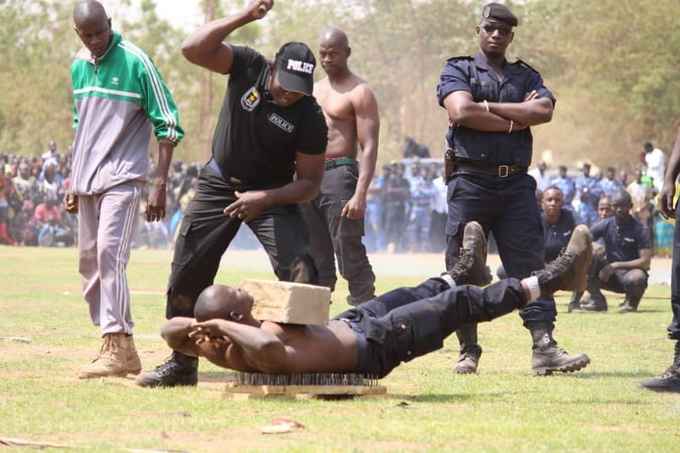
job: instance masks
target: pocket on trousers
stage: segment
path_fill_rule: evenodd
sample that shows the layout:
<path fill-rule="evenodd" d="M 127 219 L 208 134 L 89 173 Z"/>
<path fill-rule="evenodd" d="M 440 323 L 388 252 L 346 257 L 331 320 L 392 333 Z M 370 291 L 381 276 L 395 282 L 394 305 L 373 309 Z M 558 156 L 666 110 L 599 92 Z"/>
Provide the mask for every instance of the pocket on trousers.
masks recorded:
<path fill-rule="evenodd" d="M 460 230 L 461 224 L 460 222 L 453 220 L 451 220 L 449 215 L 449 218 L 447 219 L 446 226 L 445 230 L 446 236 L 456 236 Z"/>

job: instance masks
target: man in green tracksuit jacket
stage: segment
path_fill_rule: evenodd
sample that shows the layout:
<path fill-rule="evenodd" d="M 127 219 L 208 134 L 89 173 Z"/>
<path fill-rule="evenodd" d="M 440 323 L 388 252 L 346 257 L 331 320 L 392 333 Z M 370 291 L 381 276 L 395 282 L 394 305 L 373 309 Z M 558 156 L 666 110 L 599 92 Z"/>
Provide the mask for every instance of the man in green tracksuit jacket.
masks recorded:
<path fill-rule="evenodd" d="M 79 377 L 87 378 L 140 373 L 141 364 L 132 339 L 133 324 L 130 309 L 130 297 L 125 274 L 141 196 L 149 171 L 148 147 L 152 130 L 158 141 L 158 165 L 151 182 L 146 211 L 146 221 L 160 221 L 165 215 L 166 181 L 173 150 L 183 136 L 175 103 L 157 69 L 145 53 L 113 31 L 107 14 L 100 2 L 89 0 L 77 3 L 74 10 L 74 28 L 85 47 L 77 55 L 71 67 L 72 76 L 75 138 L 73 143 L 72 190 L 66 197 L 66 207 L 69 212 L 77 212 L 79 221 L 79 270 L 83 280 L 83 292 L 93 323 L 101 328 L 103 343 L 99 355 L 92 363 L 81 369 Z"/>

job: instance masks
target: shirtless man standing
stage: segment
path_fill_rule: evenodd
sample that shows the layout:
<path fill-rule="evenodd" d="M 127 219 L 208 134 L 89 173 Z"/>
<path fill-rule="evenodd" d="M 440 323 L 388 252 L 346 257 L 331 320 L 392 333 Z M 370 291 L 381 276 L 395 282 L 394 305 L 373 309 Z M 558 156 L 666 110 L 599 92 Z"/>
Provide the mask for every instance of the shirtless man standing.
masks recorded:
<path fill-rule="evenodd" d="M 193 356 L 202 356 L 219 366 L 239 371 L 281 374 L 336 372 L 354 372 L 377 378 L 385 377 L 398 365 L 441 348 L 445 338 L 465 323 L 489 321 L 526 305 L 541 296 L 549 296 L 558 289 L 585 286 L 588 266 L 592 255 L 591 238 L 586 228 L 577 228 L 565 251 L 557 259 L 533 276 L 522 280 L 510 278 L 484 288 L 464 285 L 486 265 L 486 243 L 481 225 L 471 221 L 464 229 L 461 257 L 450 272 L 440 277 L 428 279 L 417 287 L 396 289 L 339 315 L 324 326 L 282 324 L 254 319 L 252 314 L 253 298 L 243 290 L 216 284 L 205 289 L 198 298 L 194 311 L 195 318 L 174 317 L 163 327 L 162 335 L 172 349 Z"/>
<path fill-rule="evenodd" d="M 328 77 L 315 84 L 314 95 L 323 110 L 328 127 L 328 144 L 326 150 L 325 172 L 318 197 L 302 207 L 303 215 L 309 228 L 311 253 L 319 273 L 319 284 L 334 290 L 336 279 L 334 255 L 337 259 L 339 272 L 348 281 L 350 294 L 348 301 L 351 305 L 357 305 L 374 297 L 374 275 L 362 241 L 367 194 L 375 169 L 379 136 L 379 118 L 377 102 L 373 93 L 365 81 L 351 72 L 347 63 L 351 51 L 346 34 L 339 29 L 331 28 L 322 34 L 319 52 L 321 64 Z M 360 163 L 356 162 L 359 147 L 361 150 Z"/>

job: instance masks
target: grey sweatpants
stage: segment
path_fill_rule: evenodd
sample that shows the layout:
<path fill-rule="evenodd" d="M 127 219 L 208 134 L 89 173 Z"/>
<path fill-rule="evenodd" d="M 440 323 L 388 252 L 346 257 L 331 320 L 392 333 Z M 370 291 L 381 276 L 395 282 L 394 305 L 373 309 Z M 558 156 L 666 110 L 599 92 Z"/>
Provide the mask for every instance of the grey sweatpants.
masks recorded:
<path fill-rule="evenodd" d="M 83 296 L 88 304 L 91 318 L 95 325 L 100 326 L 102 334 L 126 332 L 132 334 L 133 324 L 130 309 L 130 296 L 125 273 L 129 257 L 131 239 L 135 230 L 141 193 L 141 185 L 137 182 L 129 182 L 114 187 L 101 194 L 89 196 L 79 196 L 79 271 L 83 279 Z"/>

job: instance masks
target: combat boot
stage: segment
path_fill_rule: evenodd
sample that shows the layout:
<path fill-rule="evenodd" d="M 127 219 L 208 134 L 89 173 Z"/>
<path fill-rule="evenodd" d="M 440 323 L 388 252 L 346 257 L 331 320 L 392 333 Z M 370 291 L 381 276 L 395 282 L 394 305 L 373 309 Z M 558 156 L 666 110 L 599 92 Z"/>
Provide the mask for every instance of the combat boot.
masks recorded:
<path fill-rule="evenodd" d="M 638 304 L 632 303 L 627 297 L 619 307 L 619 313 L 625 313 L 636 312 L 638 308 Z"/>
<path fill-rule="evenodd" d="M 491 282 L 491 277 L 490 271 L 486 265 L 487 253 L 487 246 L 486 239 L 483 228 L 478 222 L 473 221 L 466 224 L 463 235 L 462 244 L 457 261 L 453 267 L 448 273 L 458 285 L 471 284 L 479 286 L 483 286 Z"/>
<path fill-rule="evenodd" d="M 600 292 L 599 288 L 594 288 L 590 287 L 589 296 L 585 301 L 581 303 L 581 307 L 584 311 L 597 312 L 605 312 L 608 310 L 608 306 L 607 301 L 604 295 Z"/>
<path fill-rule="evenodd" d="M 572 295 L 572 297 L 568 305 L 567 310 L 569 314 L 573 311 L 578 311 L 582 310 L 580 303 L 580 300 L 583 294 L 583 292 L 578 291 L 574 291 Z"/>
<path fill-rule="evenodd" d="M 566 247 L 555 260 L 545 266 L 544 270 L 533 272 L 538 279 L 542 297 L 549 297 L 559 290 L 584 291 L 587 285 L 588 270 L 592 259 L 592 237 L 587 227 L 580 225 L 574 229 L 571 239 Z"/>
<path fill-rule="evenodd" d="M 78 376 L 81 379 L 85 379 L 112 376 L 124 377 L 129 374 L 138 374 L 141 370 L 141 363 L 134 347 L 134 343 L 131 336 L 124 333 L 112 333 L 103 335 L 103 343 L 98 355 L 92 362 L 81 369 Z"/>
<path fill-rule="evenodd" d="M 649 379 L 642 382 L 641 386 L 649 390 L 660 392 L 680 392 L 680 341 L 677 341 L 675 345 L 674 358 L 673 362 L 669 368 L 660 376 Z"/>
<path fill-rule="evenodd" d="M 476 373 L 482 353 L 482 348 L 478 345 L 477 324 L 468 324 L 460 327 L 456 332 L 459 342 L 461 348 L 459 357 L 454 368 L 455 373 L 460 374 L 471 374 Z"/>
<path fill-rule="evenodd" d="M 549 375 L 555 372 L 570 372 L 577 371 L 586 367 L 590 362 L 589 357 L 585 354 L 570 355 L 564 350 L 558 347 L 556 342 L 552 336 L 553 327 L 551 323 L 537 323 L 530 327 L 533 342 L 532 363 L 532 369 L 538 375 Z"/>
<path fill-rule="evenodd" d="M 197 385 L 198 379 L 198 358 L 189 356 L 179 352 L 173 351 L 172 355 L 163 363 L 150 372 L 140 374 L 136 380 L 137 385 L 144 387 L 163 387 L 186 386 L 193 386 Z"/>

